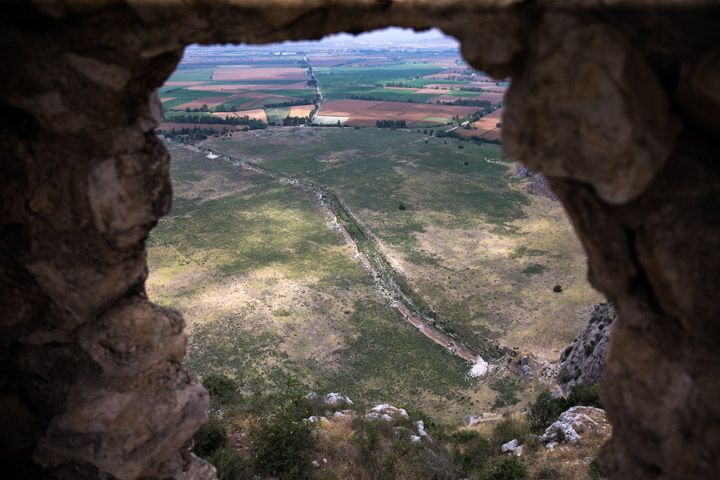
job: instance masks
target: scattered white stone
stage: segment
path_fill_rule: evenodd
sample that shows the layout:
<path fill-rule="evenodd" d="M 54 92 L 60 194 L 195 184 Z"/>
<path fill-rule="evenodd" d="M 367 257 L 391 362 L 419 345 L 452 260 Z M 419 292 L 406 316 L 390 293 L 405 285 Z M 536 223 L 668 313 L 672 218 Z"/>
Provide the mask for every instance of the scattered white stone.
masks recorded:
<path fill-rule="evenodd" d="M 218 158 L 220 156 L 215 154 L 214 154 L 211 152 L 209 152 L 207 156 L 207 158 L 212 159 Z"/>
<path fill-rule="evenodd" d="M 413 443 L 417 443 L 421 442 L 421 437 L 416 435 L 410 435 L 410 442 Z"/>
<path fill-rule="evenodd" d="M 502 419 L 501 415 L 496 414 L 492 413 L 485 412 L 477 416 L 468 416 L 468 426 L 471 427 L 486 421 L 497 420 Z"/>
<path fill-rule="evenodd" d="M 372 408 L 370 414 L 367 415 L 374 413 L 390 417 L 390 418 L 397 417 L 408 418 L 408 412 L 404 409 L 395 407 L 389 404 L 379 404 Z M 374 416 L 370 418 L 375 418 Z"/>
<path fill-rule="evenodd" d="M 376 412 L 371 412 L 366 415 L 367 418 L 372 419 L 388 421 L 389 422 L 393 420 L 393 419 L 390 415 L 382 413 L 383 414 Z"/>
<path fill-rule="evenodd" d="M 423 420 L 419 420 L 415 422 L 419 436 L 425 438 L 430 439 L 429 435 L 425 429 L 424 421 Z"/>
<path fill-rule="evenodd" d="M 318 417 L 314 415 L 309 417 L 305 420 L 311 423 L 315 423 L 319 421 Z"/>
<path fill-rule="evenodd" d="M 338 393 L 329 393 L 323 397 L 323 403 L 329 405 L 334 406 L 342 404 L 352 405 L 353 403 L 350 398 L 344 395 Z"/>
<path fill-rule="evenodd" d="M 521 455 L 523 451 L 523 446 L 520 445 L 518 439 L 514 439 L 506 443 L 501 446 L 501 453 L 505 454 L 508 453 L 513 454 L 517 456 Z"/>
<path fill-rule="evenodd" d="M 488 362 L 484 360 L 481 356 L 478 356 L 475 361 L 469 373 L 469 377 L 478 378 L 485 376 L 489 370 L 489 366 Z"/>
<path fill-rule="evenodd" d="M 313 400 L 312 399 L 318 398 L 316 393 L 312 391 L 305 395 L 305 398 Z"/>
<path fill-rule="evenodd" d="M 312 466 L 316 468 L 319 468 L 320 466 L 319 462 L 315 460 L 312 461 Z"/>
<path fill-rule="evenodd" d="M 342 411 L 337 411 L 332 415 L 337 418 L 344 418 L 350 416 L 352 412 L 349 410 L 340 410 Z"/>

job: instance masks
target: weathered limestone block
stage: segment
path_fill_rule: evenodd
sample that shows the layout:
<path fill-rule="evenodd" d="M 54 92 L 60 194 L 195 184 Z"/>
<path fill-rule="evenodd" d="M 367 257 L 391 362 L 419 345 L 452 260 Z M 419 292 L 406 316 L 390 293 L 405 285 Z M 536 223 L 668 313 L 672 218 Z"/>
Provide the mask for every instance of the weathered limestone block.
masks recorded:
<path fill-rule="evenodd" d="M 92 464 L 119 479 L 134 479 L 153 471 L 157 465 L 178 451 L 207 418 L 208 396 L 200 384 L 184 372 L 179 364 L 167 362 L 158 365 L 151 371 L 132 377 L 124 377 L 121 382 L 112 379 L 100 380 L 96 383 L 79 384 L 70 390 L 65 411 L 52 421 L 36 452 L 36 457 L 44 466 L 56 466 L 71 462 Z"/>
<path fill-rule="evenodd" d="M 81 328 L 79 334 L 79 342 L 81 346 L 103 370 L 104 374 L 110 376 L 125 376 L 129 378 L 139 375 L 164 361 L 182 362 L 186 352 L 186 337 L 183 333 L 184 320 L 177 312 L 159 307 L 139 297 L 120 301 L 118 305 L 104 314 L 97 320 Z"/>
<path fill-rule="evenodd" d="M 508 155 L 527 163 L 533 170 L 541 170 L 546 176 L 571 179 L 592 185 L 604 201 L 614 204 L 626 203 L 642 194 L 671 153 L 680 126 L 669 114 L 669 102 L 654 73 L 644 59 L 625 37 L 609 25 L 588 23 L 568 14 L 551 13 L 545 15 L 527 55 L 524 75 L 516 76 L 506 98 L 507 108 L 503 122 L 503 135 Z"/>

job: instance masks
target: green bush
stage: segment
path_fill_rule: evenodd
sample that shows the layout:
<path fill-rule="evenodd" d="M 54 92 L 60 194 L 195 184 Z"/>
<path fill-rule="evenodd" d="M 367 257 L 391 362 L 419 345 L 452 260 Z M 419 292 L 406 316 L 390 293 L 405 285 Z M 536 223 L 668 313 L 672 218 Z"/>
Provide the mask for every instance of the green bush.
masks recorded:
<path fill-rule="evenodd" d="M 393 480 L 395 477 L 395 472 L 396 462 L 393 454 L 387 446 L 383 444 L 384 437 L 391 436 L 393 433 L 389 424 L 385 422 L 369 421 L 362 418 L 358 418 L 353 423 L 353 427 L 355 431 L 351 441 L 356 446 L 357 450 L 356 465 L 367 473 L 368 478 L 380 480 Z"/>
<path fill-rule="evenodd" d="M 525 423 L 510 416 L 506 416 L 493 430 L 491 437 L 493 449 L 498 452 L 499 452 L 502 445 L 514 439 L 522 440 L 529 432 L 528 427 Z"/>
<path fill-rule="evenodd" d="M 483 476 L 483 480 L 522 480 L 527 478 L 527 471 L 525 465 L 516 457 L 513 456 L 501 458 L 491 464 Z"/>
<path fill-rule="evenodd" d="M 307 403 L 301 398 L 288 398 L 270 414 L 263 419 L 250 433 L 251 447 L 255 469 L 259 473 L 291 480 L 311 478 L 310 467 L 311 457 L 315 444 L 312 423 L 305 421 L 304 416 L 307 412 Z"/>
<path fill-rule="evenodd" d="M 449 438 L 454 445 L 452 452 L 453 463 L 463 476 L 468 476 L 483 469 L 493 452 L 489 441 L 477 432 L 469 430 L 464 430 L 455 433 Z"/>
<path fill-rule="evenodd" d="M 544 429 L 555 421 L 559 415 L 565 411 L 568 407 L 568 401 L 562 397 L 554 399 L 548 391 L 543 391 L 538 396 L 534 403 L 530 404 L 528 418 L 531 429 L 537 433 L 541 433 Z"/>
<path fill-rule="evenodd" d="M 212 419 L 200 428 L 193 437 L 194 443 L 193 452 L 203 458 L 207 458 L 217 450 L 225 446 L 227 442 L 226 430 L 224 424 L 219 419 Z"/>
<path fill-rule="evenodd" d="M 531 428 L 535 432 L 540 433 L 557 419 L 566 410 L 574 406 L 589 406 L 602 408 L 599 392 L 599 387 L 597 384 L 579 385 L 572 388 L 571 392 L 567 398 L 553 398 L 547 390 L 540 393 L 534 403 L 530 404 L 528 418 Z"/>
<path fill-rule="evenodd" d="M 237 400 L 239 396 L 238 392 L 239 386 L 236 381 L 228 377 L 220 375 L 210 375 L 202 379 L 202 384 L 208 392 L 212 401 L 225 405 L 233 402 Z"/>
<path fill-rule="evenodd" d="M 498 393 L 492 409 L 501 408 L 507 406 L 513 405 L 519 402 L 519 400 L 516 394 L 521 388 L 521 382 L 517 378 L 505 377 L 506 378 L 501 378 L 494 381 L 490 384 L 490 388 Z"/>
<path fill-rule="evenodd" d="M 606 478 L 599 461 L 595 456 L 588 466 L 588 476 L 589 480 L 602 480 Z"/>
<path fill-rule="evenodd" d="M 540 274 L 544 272 L 545 271 L 545 267 L 543 265 L 539 264 L 533 264 L 523 269 L 521 273 L 529 275 L 536 274 Z"/>
<path fill-rule="evenodd" d="M 217 480 L 243 480 L 251 478 L 252 472 L 249 464 L 236 450 L 222 448 L 217 450 L 206 459 L 217 468 Z"/>
<path fill-rule="evenodd" d="M 553 292 L 557 293 L 561 293 L 562 291 L 563 290 L 561 285 L 558 284 L 553 287 Z"/>
<path fill-rule="evenodd" d="M 556 468 L 552 467 L 543 468 L 533 476 L 533 480 L 555 480 L 563 478 L 560 472 Z"/>
<path fill-rule="evenodd" d="M 570 407 L 579 405 L 586 406 L 590 406 L 599 408 L 603 408 L 603 407 L 600 397 L 600 389 L 598 384 L 589 384 L 585 385 L 577 385 L 573 387 L 570 394 L 567 399 Z"/>

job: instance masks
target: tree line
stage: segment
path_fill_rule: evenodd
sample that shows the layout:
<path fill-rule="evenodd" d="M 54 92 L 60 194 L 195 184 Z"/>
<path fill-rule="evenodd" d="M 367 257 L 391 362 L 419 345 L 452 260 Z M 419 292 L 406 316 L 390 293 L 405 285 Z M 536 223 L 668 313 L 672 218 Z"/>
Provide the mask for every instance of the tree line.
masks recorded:
<path fill-rule="evenodd" d="M 390 128 L 394 129 L 399 128 L 406 128 L 406 120 L 376 120 L 376 128 Z"/>

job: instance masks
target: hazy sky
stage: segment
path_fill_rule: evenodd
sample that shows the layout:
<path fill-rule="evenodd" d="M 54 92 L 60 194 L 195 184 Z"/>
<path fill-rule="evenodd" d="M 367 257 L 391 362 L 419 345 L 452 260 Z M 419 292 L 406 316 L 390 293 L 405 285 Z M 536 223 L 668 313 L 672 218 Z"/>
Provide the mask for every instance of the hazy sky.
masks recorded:
<path fill-rule="evenodd" d="M 383 29 L 365 33 L 355 36 L 346 33 L 328 36 L 323 40 L 336 41 L 351 41 L 373 43 L 404 43 L 427 40 L 444 39 L 453 40 L 452 38 L 445 35 L 438 29 L 433 29 L 422 32 L 416 32 L 411 29 L 407 29 L 394 27 Z"/>

